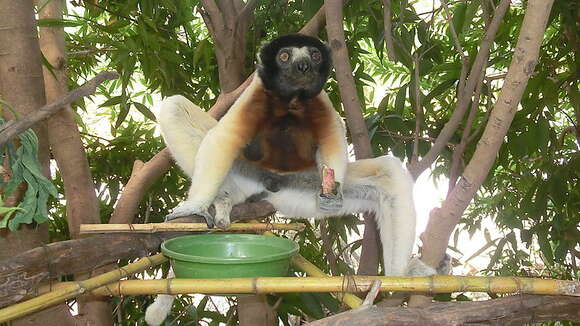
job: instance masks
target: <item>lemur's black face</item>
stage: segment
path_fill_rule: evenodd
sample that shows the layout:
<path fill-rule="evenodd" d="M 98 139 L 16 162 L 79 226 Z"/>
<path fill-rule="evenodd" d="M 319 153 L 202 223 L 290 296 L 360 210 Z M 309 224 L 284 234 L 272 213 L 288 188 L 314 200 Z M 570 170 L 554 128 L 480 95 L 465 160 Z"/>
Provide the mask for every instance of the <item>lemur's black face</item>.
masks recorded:
<path fill-rule="evenodd" d="M 316 38 L 298 34 L 289 34 L 275 39 L 266 45 L 260 50 L 259 57 L 258 73 L 266 88 L 273 91 L 284 100 L 289 100 L 296 97 L 303 99 L 311 98 L 319 94 L 328 78 L 331 67 L 331 60 L 329 48 Z"/>

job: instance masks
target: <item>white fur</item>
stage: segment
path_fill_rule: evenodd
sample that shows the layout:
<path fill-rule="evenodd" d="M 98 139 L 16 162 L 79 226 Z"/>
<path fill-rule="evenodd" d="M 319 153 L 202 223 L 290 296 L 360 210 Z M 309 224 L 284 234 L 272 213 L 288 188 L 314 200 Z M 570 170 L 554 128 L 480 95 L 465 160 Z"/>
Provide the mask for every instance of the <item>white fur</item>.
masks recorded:
<path fill-rule="evenodd" d="M 150 326 L 158 326 L 162 324 L 169 314 L 171 310 L 175 296 L 171 295 L 160 294 L 156 298 L 152 304 L 147 307 L 145 314 L 145 322 Z M 172 278 L 175 276 L 173 271 L 171 268 L 168 273 L 167 278 Z"/>
<path fill-rule="evenodd" d="M 267 200 L 282 214 L 289 217 L 299 217 L 324 218 L 364 212 L 374 213 L 379 227 L 386 275 L 406 275 L 415 237 L 415 213 L 412 196 L 413 181 L 399 159 L 387 156 L 357 161 L 348 164 L 344 173 L 343 198 L 343 206 L 340 211 L 331 213 L 320 211 L 317 204 L 317 187 L 310 187 L 306 190 L 286 187 L 275 193 L 268 194 Z M 208 162 L 197 170 L 193 167 L 205 160 L 196 159 L 195 146 L 201 144 L 199 155 L 218 155 L 221 147 L 214 143 L 210 151 L 201 140 L 209 125 L 218 123 L 183 97 L 171 97 L 163 102 L 159 120 L 163 135 L 167 144 L 178 163 L 188 175 L 199 176 L 200 183 L 194 182 L 190 191 L 190 198 L 176 209 L 186 212 L 189 207 L 197 207 L 198 203 L 189 201 L 194 196 L 207 196 L 207 194 L 195 195 L 208 191 L 207 186 L 216 187 L 215 192 L 224 193 L 228 195 L 219 197 L 213 202 L 216 207 L 216 218 L 229 219 L 229 211 L 232 205 L 242 202 L 250 196 L 265 190 L 262 185 L 231 170 L 225 175 L 223 184 L 217 185 L 210 180 L 205 180 L 203 171 L 211 164 L 220 165 L 224 162 Z M 159 325 L 152 322 L 164 319 L 169 312 L 172 304 L 171 296 L 159 296 L 154 304 L 148 308 L 147 313 L 150 317 L 147 321 L 150 325 Z M 210 133 L 222 131 L 219 123 Z M 243 94 L 238 103 L 246 100 Z M 236 103 L 230 110 L 236 110 Z M 337 175 L 342 175 L 339 169 Z"/>
<path fill-rule="evenodd" d="M 319 166 L 319 170 L 321 170 L 323 164 L 334 170 L 335 181 L 341 184 L 344 183 L 348 161 L 348 144 L 346 138 L 346 131 L 342 119 L 336 110 L 332 109 L 330 111 L 335 121 L 331 127 L 330 134 L 326 137 L 332 137 L 329 148 L 320 147 L 317 153 L 317 161 Z M 327 108 L 332 108 L 333 106 L 326 92 L 324 90 L 318 95 Z"/>
<path fill-rule="evenodd" d="M 293 62 L 303 58 L 310 58 L 310 52 L 308 47 L 306 46 L 298 48 L 296 47 L 291 48 L 292 53 L 291 57 Z"/>

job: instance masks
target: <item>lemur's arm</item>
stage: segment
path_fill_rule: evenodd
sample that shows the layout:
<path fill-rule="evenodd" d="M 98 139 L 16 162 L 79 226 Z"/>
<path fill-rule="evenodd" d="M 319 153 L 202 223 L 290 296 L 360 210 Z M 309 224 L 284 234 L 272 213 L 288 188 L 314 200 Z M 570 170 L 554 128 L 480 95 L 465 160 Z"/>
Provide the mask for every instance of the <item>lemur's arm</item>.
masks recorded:
<path fill-rule="evenodd" d="M 331 169 L 335 180 L 330 179 L 331 185 L 328 187 L 333 190 L 330 193 L 326 192 L 324 185 L 319 200 L 319 208 L 326 211 L 332 211 L 340 208 L 342 204 L 342 192 L 341 185 L 343 185 L 348 161 L 348 145 L 346 140 L 345 129 L 342 119 L 333 107 L 327 93 L 323 91 L 316 97 L 320 104 L 324 108 L 325 116 L 325 123 L 319 123 L 316 127 L 318 129 L 318 146 L 317 161 L 323 184 L 327 184 L 328 180 L 325 177 L 328 173 L 327 169 Z"/>
<path fill-rule="evenodd" d="M 319 126 L 319 128 L 324 128 L 324 132 L 319 133 L 319 165 L 323 164 L 334 170 L 335 178 L 337 182 L 343 183 L 346 172 L 346 167 L 348 163 L 348 146 L 345 133 L 345 128 L 342 119 L 338 113 L 334 108 L 326 92 L 322 91 L 318 96 L 318 98 L 324 106 L 329 117 L 328 122 Z"/>

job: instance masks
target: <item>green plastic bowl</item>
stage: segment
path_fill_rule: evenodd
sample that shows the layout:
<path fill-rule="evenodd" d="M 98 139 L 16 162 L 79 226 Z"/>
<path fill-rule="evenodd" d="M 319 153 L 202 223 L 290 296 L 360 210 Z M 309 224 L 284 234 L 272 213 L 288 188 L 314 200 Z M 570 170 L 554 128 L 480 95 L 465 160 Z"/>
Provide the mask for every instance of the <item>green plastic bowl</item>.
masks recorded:
<path fill-rule="evenodd" d="M 288 272 L 291 257 L 295 255 L 300 247 L 294 242 L 285 238 L 248 234 L 205 234 L 183 236 L 171 239 L 162 243 L 161 248 L 163 254 L 169 258 L 177 278 L 231 278 L 267 276 L 269 277 L 286 276 Z"/>

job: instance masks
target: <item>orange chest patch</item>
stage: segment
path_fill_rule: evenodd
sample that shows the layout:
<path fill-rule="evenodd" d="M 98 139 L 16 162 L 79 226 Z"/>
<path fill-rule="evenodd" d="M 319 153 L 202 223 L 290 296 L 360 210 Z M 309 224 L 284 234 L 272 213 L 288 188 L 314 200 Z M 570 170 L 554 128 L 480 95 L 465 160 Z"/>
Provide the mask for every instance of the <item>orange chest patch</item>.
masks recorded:
<path fill-rule="evenodd" d="M 242 158 L 261 168 L 277 172 L 293 172 L 311 168 L 316 166 L 316 152 L 321 131 L 320 125 L 326 119 L 325 108 L 315 107 L 313 100 L 301 101 L 295 100 L 285 105 L 278 103 L 270 107 L 267 117 L 260 127 L 255 137 L 243 152 Z"/>

